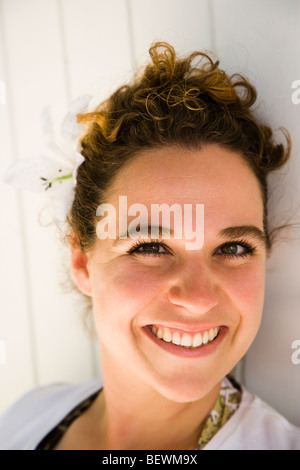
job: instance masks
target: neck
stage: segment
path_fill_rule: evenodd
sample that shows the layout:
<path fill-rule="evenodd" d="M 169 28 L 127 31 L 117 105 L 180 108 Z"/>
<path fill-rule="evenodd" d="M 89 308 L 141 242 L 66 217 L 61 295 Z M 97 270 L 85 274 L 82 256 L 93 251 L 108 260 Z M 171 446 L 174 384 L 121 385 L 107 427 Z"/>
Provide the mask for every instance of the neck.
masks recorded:
<path fill-rule="evenodd" d="M 101 394 L 97 398 L 93 409 L 97 416 L 94 422 L 98 424 L 95 433 L 98 441 L 97 446 L 101 442 L 101 449 L 143 449 L 152 450 L 166 449 L 170 450 L 179 449 L 195 449 L 204 424 L 217 399 L 221 384 L 220 382 L 205 396 L 196 401 L 180 403 L 172 401 L 162 395 L 128 371 L 117 369 L 117 374 L 113 373 L 114 369 L 110 363 L 109 369 L 103 368 L 103 376 L 104 388 Z"/>

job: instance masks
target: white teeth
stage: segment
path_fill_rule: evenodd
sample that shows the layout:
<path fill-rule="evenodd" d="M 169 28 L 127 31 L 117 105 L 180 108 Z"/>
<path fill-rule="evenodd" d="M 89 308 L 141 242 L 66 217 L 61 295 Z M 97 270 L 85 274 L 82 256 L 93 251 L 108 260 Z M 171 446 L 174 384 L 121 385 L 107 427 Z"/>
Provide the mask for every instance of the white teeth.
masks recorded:
<path fill-rule="evenodd" d="M 182 345 L 180 346 L 191 347 L 192 345 L 192 336 L 188 334 L 183 334 L 180 344 Z"/>
<path fill-rule="evenodd" d="M 215 329 L 211 328 L 208 333 L 208 340 L 211 341 L 213 340 L 215 336 L 214 331 L 214 330 Z"/>
<path fill-rule="evenodd" d="M 162 339 L 167 342 L 171 342 L 172 338 L 172 335 L 169 329 L 166 328 L 165 330 L 164 328 L 163 335 Z"/>
<path fill-rule="evenodd" d="M 217 336 L 220 330 L 220 327 L 212 328 L 202 333 L 197 333 L 193 335 L 188 333 L 182 333 L 182 337 L 178 331 L 172 333 L 169 328 L 164 328 L 152 326 L 152 332 L 157 338 L 161 339 L 166 342 L 171 342 L 176 345 L 180 345 L 189 348 L 194 348 L 199 347 L 208 343 L 214 340 Z"/>
<path fill-rule="evenodd" d="M 153 333 L 157 335 L 156 336 L 160 339 L 164 338 L 163 337 L 163 331 L 160 327 L 157 332 L 158 333 Z"/>
<path fill-rule="evenodd" d="M 182 344 L 180 343 L 181 339 L 180 338 L 180 334 L 177 332 L 176 331 L 173 335 L 172 340 L 173 343 L 177 345 L 178 345 Z"/>
<path fill-rule="evenodd" d="M 199 333 L 198 333 L 194 336 L 193 341 L 193 347 L 198 347 L 202 345 L 202 335 Z"/>
<path fill-rule="evenodd" d="M 206 330 L 203 335 L 202 340 L 203 344 L 207 344 L 208 342 L 208 333 Z"/>

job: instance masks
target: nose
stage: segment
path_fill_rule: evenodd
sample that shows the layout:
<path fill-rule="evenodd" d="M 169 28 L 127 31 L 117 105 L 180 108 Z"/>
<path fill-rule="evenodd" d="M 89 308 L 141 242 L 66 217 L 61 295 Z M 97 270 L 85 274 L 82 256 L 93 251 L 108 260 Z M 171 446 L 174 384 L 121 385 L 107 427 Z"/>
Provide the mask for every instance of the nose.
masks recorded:
<path fill-rule="evenodd" d="M 177 267 L 173 274 L 168 287 L 168 300 L 174 305 L 185 308 L 188 312 L 197 315 L 202 315 L 207 313 L 219 303 L 220 290 L 218 284 L 216 276 L 213 272 L 213 270 L 203 262 L 198 262 L 192 259 L 189 262 Z"/>

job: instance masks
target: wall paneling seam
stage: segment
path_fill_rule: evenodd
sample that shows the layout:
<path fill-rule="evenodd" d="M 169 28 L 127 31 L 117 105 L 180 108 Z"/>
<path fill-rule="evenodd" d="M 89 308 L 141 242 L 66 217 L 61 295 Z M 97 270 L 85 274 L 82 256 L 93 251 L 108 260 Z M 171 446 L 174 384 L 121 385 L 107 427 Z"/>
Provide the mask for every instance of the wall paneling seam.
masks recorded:
<path fill-rule="evenodd" d="M 32 287 L 31 285 L 29 273 L 29 263 L 28 248 L 25 219 L 24 214 L 24 207 L 21 196 L 20 191 L 16 191 L 17 205 L 17 214 L 14 216 L 18 218 L 20 230 L 20 242 L 22 257 L 22 264 L 26 303 L 24 307 L 24 312 L 27 316 L 29 335 L 29 348 L 32 366 L 33 380 L 36 387 L 39 383 L 39 377 L 37 363 L 37 348 L 35 336 L 35 329 L 33 311 Z M 10 75 L 5 32 L 5 17 L 3 0 L 0 0 L 0 42 L 2 43 L 2 47 L 4 70 L 4 76 L 3 78 L 6 84 L 6 103 L 8 118 L 8 123 L 10 131 L 10 143 L 14 161 L 19 153 L 17 142 L 17 132 L 15 123 L 16 121 L 13 106 Z"/>

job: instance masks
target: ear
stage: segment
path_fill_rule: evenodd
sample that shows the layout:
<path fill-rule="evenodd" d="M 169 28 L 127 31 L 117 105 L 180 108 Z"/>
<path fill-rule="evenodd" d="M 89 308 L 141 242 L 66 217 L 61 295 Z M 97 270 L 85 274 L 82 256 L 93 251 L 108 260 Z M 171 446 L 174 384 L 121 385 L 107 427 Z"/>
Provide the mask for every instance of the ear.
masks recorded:
<path fill-rule="evenodd" d="M 76 244 L 71 244 L 71 265 L 72 271 L 78 287 L 81 292 L 88 296 L 92 296 L 92 288 L 89 268 L 88 263 L 89 262 L 88 255 L 81 250 Z"/>

